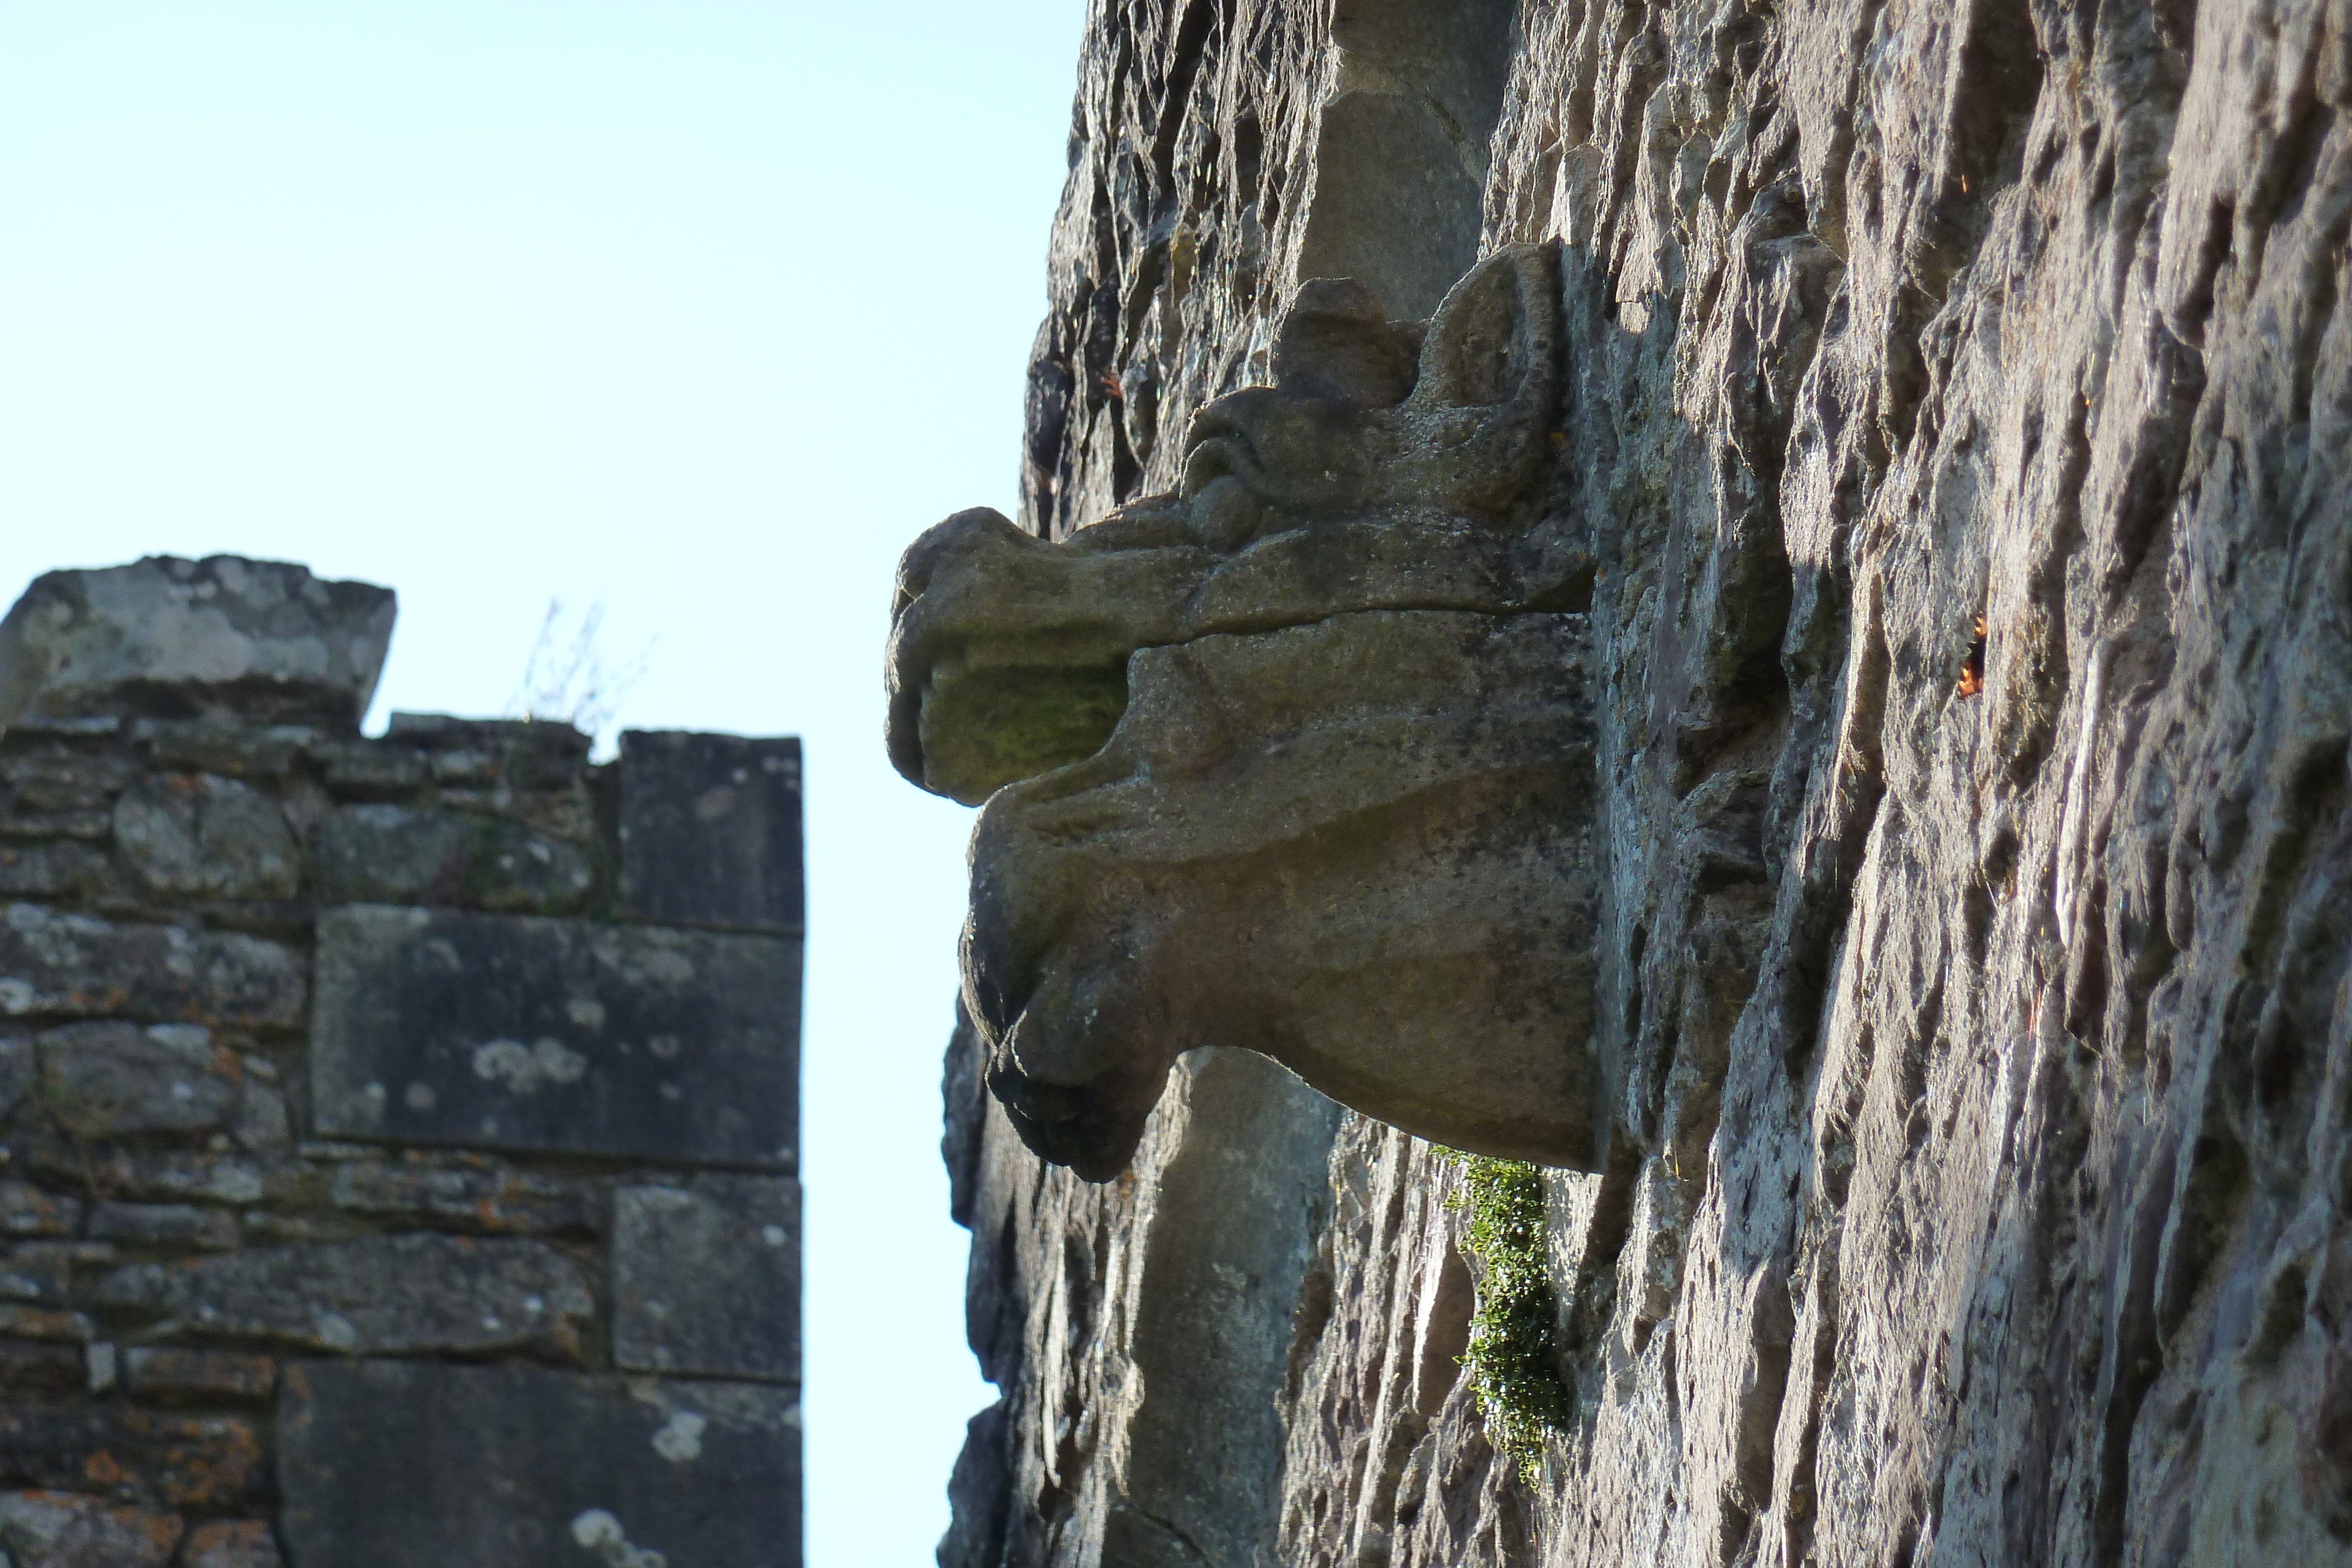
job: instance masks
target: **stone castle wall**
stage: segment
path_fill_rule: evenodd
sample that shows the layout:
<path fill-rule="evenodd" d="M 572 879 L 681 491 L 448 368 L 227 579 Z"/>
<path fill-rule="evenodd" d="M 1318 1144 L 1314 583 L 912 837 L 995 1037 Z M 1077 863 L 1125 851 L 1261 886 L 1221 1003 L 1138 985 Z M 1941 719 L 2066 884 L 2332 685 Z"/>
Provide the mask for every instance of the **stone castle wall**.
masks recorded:
<path fill-rule="evenodd" d="M 798 741 L 631 732 L 606 766 L 569 725 L 396 715 L 381 739 L 357 733 L 392 625 L 389 592 L 219 557 L 45 577 L 0 628 L 0 1560 L 19 1568 L 213 1568 L 798 1563 L 800 1551 L 798 1038 L 802 915 Z"/>
<path fill-rule="evenodd" d="M 1352 274 L 1416 317 L 1472 257 L 1516 241 L 1561 246 L 1563 515 L 1591 540 L 1611 899 L 1601 940 L 1613 1144 L 1601 1173 L 1547 1176 L 1559 1368 L 1570 1407 L 1529 1481 L 1496 1459 L 1456 1364 L 1472 1300 L 1450 1166 L 1426 1144 L 1338 1109 L 1262 1060 L 1202 1051 L 1182 1063 L 1129 1173 L 1098 1187 L 1034 1160 L 983 1092 L 968 1030 L 949 1051 L 947 1153 L 972 1247 L 971 1339 L 1003 1399 L 976 1421 L 954 1478 L 948 1566 L 2352 1562 L 2352 1240 L 2343 1138 L 2352 1061 L 2352 349 L 2343 308 L 2352 195 L 2352 32 L 2321 4 L 1721 5 L 1404 0 L 1142 0 L 1093 6 L 1031 393 L 1023 525 L 1056 538 L 1177 479 L 1188 411 L 1265 375 L 1270 324 L 1300 278 Z"/>

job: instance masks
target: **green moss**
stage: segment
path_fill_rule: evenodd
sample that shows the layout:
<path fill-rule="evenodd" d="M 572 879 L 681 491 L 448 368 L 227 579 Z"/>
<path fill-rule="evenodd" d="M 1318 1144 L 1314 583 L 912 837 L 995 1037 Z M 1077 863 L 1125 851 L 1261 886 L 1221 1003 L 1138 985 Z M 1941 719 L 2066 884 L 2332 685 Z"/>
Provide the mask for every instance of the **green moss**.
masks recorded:
<path fill-rule="evenodd" d="M 1527 1482 L 1537 1479 L 1547 1434 L 1564 1426 L 1569 1407 L 1556 1354 L 1557 1299 L 1548 1270 L 1545 1199 L 1540 1170 L 1532 1164 L 1457 1155 L 1464 1177 L 1448 1207 L 1468 1212 L 1467 1249 L 1480 1265 L 1477 1304 L 1464 1357 L 1490 1442 Z"/>

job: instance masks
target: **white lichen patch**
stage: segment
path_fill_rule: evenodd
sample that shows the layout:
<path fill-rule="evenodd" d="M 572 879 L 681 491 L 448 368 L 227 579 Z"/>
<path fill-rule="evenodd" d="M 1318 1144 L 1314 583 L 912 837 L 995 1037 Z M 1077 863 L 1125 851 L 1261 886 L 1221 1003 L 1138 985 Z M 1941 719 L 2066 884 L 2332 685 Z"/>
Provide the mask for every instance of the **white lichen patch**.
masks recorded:
<path fill-rule="evenodd" d="M 652 1437 L 652 1446 L 662 1458 L 673 1463 L 689 1463 L 701 1456 L 701 1435 L 708 1425 L 707 1417 L 696 1412 L 681 1410 L 673 1413 L 665 1426 L 656 1431 Z"/>
<path fill-rule="evenodd" d="M 529 1095 L 547 1084 L 565 1084 L 577 1082 L 586 1073 L 587 1059 L 551 1037 L 542 1037 L 531 1045 L 507 1039 L 495 1040 L 476 1047 L 472 1056 L 473 1071 L 483 1080 L 503 1082 L 511 1092 Z"/>
<path fill-rule="evenodd" d="M 594 1553 L 609 1568 L 667 1568 L 665 1555 L 659 1552 L 633 1545 L 617 1518 L 606 1510 L 590 1509 L 577 1515 L 571 1523 L 571 1532 L 576 1543 Z"/>

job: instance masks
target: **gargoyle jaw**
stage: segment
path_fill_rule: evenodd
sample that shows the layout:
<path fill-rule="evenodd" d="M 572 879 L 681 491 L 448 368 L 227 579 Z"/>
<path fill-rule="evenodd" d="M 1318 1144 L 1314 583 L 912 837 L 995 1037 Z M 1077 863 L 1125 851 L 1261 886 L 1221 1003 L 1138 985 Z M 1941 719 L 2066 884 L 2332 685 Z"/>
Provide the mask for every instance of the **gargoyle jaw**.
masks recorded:
<path fill-rule="evenodd" d="M 1169 1070 L 1163 1065 L 1154 1078 L 1134 1073 L 1071 1087 L 1034 1080 L 1000 1057 L 987 1073 L 987 1082 L 1024 1145 L 1047 1162 L 1066 1166 L 1084 1179 L 1098 1182 L 1112 1180 L 1129 1166 L 1141 1140 L 1147 1120 L 1162 1090 Z"/>
<path fill-rule="evenodd" d="M 1088 1172 L 1123 1169 L 1175 1059 L 1195 1047 L 1241 1048 L 1274 1058 L 1342 1103 L 1416 1134 L 1476 1152 L 1579 1166 L 1594 1158 L 1591 937 L 1596 909 L 1591 761 L 1582 615 L 1369 612 L 1258 633 L 1214 635 L 1134 655 L 1129 710 L 1101 755 L 1003 789 L 985 805 L 972 840 L 973 898 L 963 949 L 964 995 L 1015 1127 L 1036 1153 Z"/>

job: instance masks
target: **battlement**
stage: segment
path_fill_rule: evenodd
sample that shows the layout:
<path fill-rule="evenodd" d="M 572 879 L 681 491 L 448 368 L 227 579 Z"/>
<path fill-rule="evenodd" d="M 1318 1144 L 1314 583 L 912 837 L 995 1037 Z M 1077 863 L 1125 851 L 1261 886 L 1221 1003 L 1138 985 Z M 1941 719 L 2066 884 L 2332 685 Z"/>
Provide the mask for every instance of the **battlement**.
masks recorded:
<path fill-rule="evenodd" d="M 389 591 L 219 556 L 43 576 L 0 628 L 0 1521 L 89 1543 L 90 1562 L 208 1567 L 541 1563 L 554 1551 L 619 1561 L 797 1563 L 800 1534 L 798 1061 L 803 910 L 798 740 L 659 732 L 625 733 L 615 762 L 592 763 L 587 737 L 565 724 L 396 714 L 381 739 L 359 735 L 394 625 Z"/>

